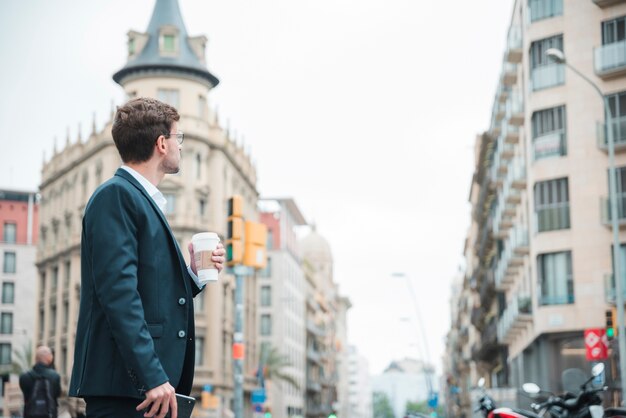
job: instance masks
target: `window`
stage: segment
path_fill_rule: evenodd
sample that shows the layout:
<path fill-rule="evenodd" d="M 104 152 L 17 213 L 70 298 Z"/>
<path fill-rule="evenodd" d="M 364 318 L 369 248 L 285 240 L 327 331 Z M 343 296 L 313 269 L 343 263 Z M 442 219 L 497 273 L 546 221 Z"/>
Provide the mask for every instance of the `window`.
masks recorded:
<path fill-rule="evenodd" d="M 58 282 L 58 270 L 59 270 L 57 266 L 56 266 L 52 269 L 51 288 L 53 291 L 57 288 Z"/>
<path fill-rule="evenodd" d="M 68 260 L 65 262 L 64 275 L 64 288 L 67 289 L 69 288 L 71 276 L 71 262 L 72 261 Z"/>
<path fill-rule="evenodd" d="M 176 47 L 175 43 L 176 39 L 175 35 L 171 34 L 164 34 L 162 37 L 162 50 L 166 52 L 174 52 L 176 51 Z"/>
<path fill-rule="evenodd" d="M 11 222 L 5 222 L 4 224 L 3 235 L 3 241 L 6 243 L 16 243 L 16 224 Z"/>
<path fill-rule="evenodd" d="M 535 112 L 531 117 L 534 159 L 537 160 L 554 156 L 561 156 L 566 155 L 566 134 L 565 129 L 566 125 L 565 116 L 565 106 L 561 106 Z"/>
<path fill-rule="evenodd" d="M 622 16 L 617 18 L 603 22 L 602 23 L 602 45 L 610 44 L 626 40 L 626 16 Z"/>
<path fill-rule="evenodd" d="M 15 252 L 6 251 L 4 252 L 3 271 L 5 273 L 16 273 L 16 254 Z"/>
<path fill-rule="evenodd" d="M 135 38 L 129 38 L 128 43 L 128 55 L 131 56 L 135 54 L 135 50 L 136 46 Z"/>
<path fill-rule="evenodd" d="M 157 99 L 174 107 L 177 108 L 179 107 L 179 91 L 176 89 L 161 89 L 161 88 L 157 90 Z"/>
<path fill-rule="evenodd" d="M 202 159 L 200 153 L 197 153 L 195 156 L 195 167 L 196 179 L 201 179 L 202 169 Z"/>
<path fill-rule="evenodd" d="M 613 136 L 615 143 L 626 142 L 626 92 L 620 92 L 615 94 L 607 96 L 612 119 Z M 607 139 L 605 134 L 605 144 L 607 144 Z"/>
<path fill-rule="evenodd" d="M 201 197 L 198 201 L 198 213 L 200 217 L 204 217 L 205 216 L 206 208 L 206 200 L 202 198 Z"/>
<path fill-rule="evenodd" d="M 205 116 L 206 111 L 207 107 L 207 100 L 205 96 L 199 94 L 198 99 L 198 117 L 200 118 L 204 118 Z"/>
<path fill-rule="evenodd" d="M 200 366 L 204 363 L 203 359 L 204 349 L 204 337 L 196 337 L 195 340 L 195 364 L 196 366 Z"/>
<path fill-rule="evenodd" d="M 164 198 L 167 200 L 166 205 L 164 209 L 164 214 L 169 215 L 174 213 L 175 212 L 176 200 L 176 196 L 173 194 L 164 194 Z"/>
<path fill-rule="evenodd" d="M 260 335 L 267 336 L 271 335 L 271 316 L 268 314 L 263 314 L 261 315 L 260 328 Z"/>
<path fill-rule="evenodd" d="M 40 275 L 40 297 L 43 298 L 44 298 L 45 293 L 46 281 L 46 274 L 45 272 L 41 272 Z"/>
<path fill-rule="evenodd" d="M 11 364 L 11 344 L 9 343 L 0 343 L 0 365 L 7 365 Z"/>
<path fill-rule="evenodd" d="M 568 185 L 568 178 L 552 180 L 536 183 L 534 188 L 535 208 L 535 212 L 538 232 L 562 229 L 568 229 L 570 225 Z"/>
<path fill-rule="evenodd" d="M 0 314 L 0 334 L 12 334 L 13 332 L 13 314 L 9 312 L 3 312 L 1 313 Z"/>
<path fill-rule="evenodd" d="M 262 286 L 260 290 L 260 302 L 261 306 L 271 306 L 271 287 L 269 286 Z"/>
<path fill-rule="evenodd" d="M 5 304 L 13 304 L 14 302 L 14 286 L 15 286 L 13 282 L 3 282 L 2 287 L 2 303 Z"/>
<path fill-rule="evenodd" d="M 54 333 L 56 329 L 56 322 L 57 310 L 56 306 L 52 306 L 50 310 L 49 329 L 52 335 Z"/>
<path fill-rule="evenodd" d="M 271 277 L 271 269 L 272 271 L 271 264 L 271 257 L 268 256 L 267 259 L 266 263 L 266 267 L 260 271 L 259 276 L 262 277 Z"/>
<path fill-rule="evenodd" d="M 562 15 L 563 13 L 563 0 L 529 0 L 530 18 L 531 22 Z"/>
<path fill-rule="evenodd" d="M 68 301 L 64 301 L 63 305 L 63 309 L 62 316 L 63 314 L 62 320 L 63 328 L 63 332 L 66 332 L 68 328 L 69 322 L 69 303 Z"/>
<path fill-rule="evenodd" d="M 572 272 L 571 251 L 565 251 L 538 255 L 537 263 L 538 265 L 538 275 L 540 290 L 540 296 L 539 305 L 545 305 L 568 304 L 574 303 L 574 293 Z"/>
<path fill-rule="evenodd" d="M 531 84 L 534 91 L 563 84 L 565 80 L 564 64 L 556 63 L 546 56 L 545 51 L 551 48 L 555 48 L 563 51 L 563 35 L 559 35 L 536 41 L 531 44 L 530 51 Z"/>
<path fill-rule="evenodd" d="M 268 250 L 272 250 L 273 248 L 273 229 L 269 229 L 269 227 L 267 233 L 266 245 L 266 249 Z"/>

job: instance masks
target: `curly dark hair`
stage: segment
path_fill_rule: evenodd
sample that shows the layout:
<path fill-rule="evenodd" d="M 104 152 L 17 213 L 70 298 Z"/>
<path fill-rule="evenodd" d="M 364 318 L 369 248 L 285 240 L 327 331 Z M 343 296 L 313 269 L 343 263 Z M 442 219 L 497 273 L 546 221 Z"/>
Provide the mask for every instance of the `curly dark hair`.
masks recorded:
<path fill-rule="evenodd" d="M 153 154 L 155 142 L 160 135 L 168 137 L 173 123 L 179 120 L 180 116 L 174 107 L 155 99 L 142 97 L 131 100 L 117 109 L 112 129 L 113 140 L 124 163 L 137 163 L 149 160 Z"/>

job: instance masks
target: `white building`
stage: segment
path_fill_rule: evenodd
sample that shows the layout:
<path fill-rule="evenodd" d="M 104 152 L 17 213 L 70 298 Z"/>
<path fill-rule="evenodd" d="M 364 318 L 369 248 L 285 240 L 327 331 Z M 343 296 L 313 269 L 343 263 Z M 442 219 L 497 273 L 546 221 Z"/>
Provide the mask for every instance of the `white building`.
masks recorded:
<path fill-rule="evenodd" d="M 394 411 L 394 415 L 398 418 L 404 416 L 407 402 L 423 402 L 427 400 L 429 392 L 428 388 L 427 375 L 425 372 L 427 366 L 422 361 L 406 358 L 402 360 L 392 362 L 382 374 L 373 377 L 372 382 L 372 392 L 381 392 L 386 394 Z"/>
<path fill-rule="evenodd" d="M 372 418 L 373 414 L 372 407 L 372 395 L 368 361 L 364 356 L 360 354 L 355 346 L 349 346 L 348 351 L 348 365 L 349 403 L 349 418 Z"/>

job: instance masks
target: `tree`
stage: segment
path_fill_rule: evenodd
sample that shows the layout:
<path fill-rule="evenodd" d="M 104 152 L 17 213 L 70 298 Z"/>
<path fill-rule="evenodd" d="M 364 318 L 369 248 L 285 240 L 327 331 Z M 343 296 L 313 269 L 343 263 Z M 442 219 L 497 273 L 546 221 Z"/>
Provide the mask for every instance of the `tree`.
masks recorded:
<path fill-rule="evenodd" d="M 389 400 L 388 396 L 383 392 L 373 392 L 373 414 L 374 418 L 395 418 L 393 409 Z"/>
<path fill-rule="evenodd" d="M 269 380 L 275 380 L 288 383 L 298 389 L 299 389 L 299 383 L 290 375 L 285 373 L 284 369 L 292 366 L 292 365 L 287 356 L 280 353 L 277 348 L 273 347 L 269 349 L 264 349 L 261 355 L 261 363 L 264 369 L 264 377 Z"/>
<path fill-rule="evenodd" d="M 429 417 L 432 411 L 433 413 L 433 409 L 429 407 L 427 401 L 417 402 L 407 401 L 405 409 L 405 415 L 409 415 L 411 413 L 418 414 L 422 414 Z M 444 411 L 442 406 L 440 404 L 434 411 L 439 417 L 443 416 Z"/>
<path fill-rule="evenodd" d="M 12 356 L 11 373 L 18 374 L 25 372 L 30 369 L 31 361 L 33 357 L 32 343 L 29 341 L 22 346 L 20 351 L 13 349 Z"/>

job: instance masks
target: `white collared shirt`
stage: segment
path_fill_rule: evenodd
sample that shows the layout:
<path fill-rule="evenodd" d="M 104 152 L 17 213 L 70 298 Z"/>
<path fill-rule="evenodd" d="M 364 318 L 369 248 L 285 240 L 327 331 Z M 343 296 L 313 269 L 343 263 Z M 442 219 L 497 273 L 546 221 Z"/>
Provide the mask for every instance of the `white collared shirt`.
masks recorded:
<path fill-rule="evenodd" d="M 133 176 L 134 179 L 137 180 L 144 189 L 163 213 L 165 209 L 167 202 L 162 192 L 142 175 L 138 172 L 130 167 L 122 164 L 121 168 L 123 169 Z M 196 274 L 195 275 L 189 265 L 187 269 L 193 280 L 201 290 L 204 286 L 204 285 L 200 283 L 199 279 Z"/>
<path fill-rule="evenodd" d="M 162 212 L 164 212 L 167 202 L 163 194 L 159 191 L 157 187 L 155 186 L 142 175 L 138 172 L 130 167 L 122 164 L 121 168 L 125 170 L 135 178 L 141 185 L 148 194 L 153 200 Z"/>

